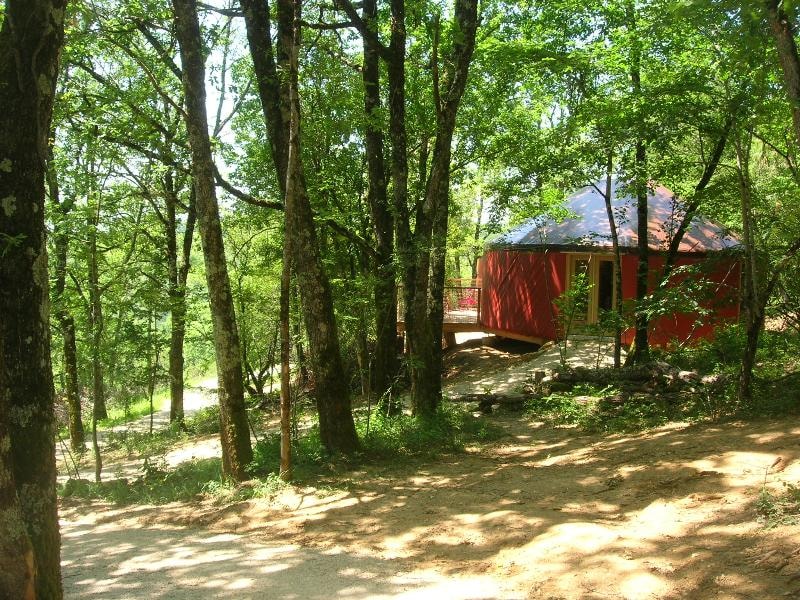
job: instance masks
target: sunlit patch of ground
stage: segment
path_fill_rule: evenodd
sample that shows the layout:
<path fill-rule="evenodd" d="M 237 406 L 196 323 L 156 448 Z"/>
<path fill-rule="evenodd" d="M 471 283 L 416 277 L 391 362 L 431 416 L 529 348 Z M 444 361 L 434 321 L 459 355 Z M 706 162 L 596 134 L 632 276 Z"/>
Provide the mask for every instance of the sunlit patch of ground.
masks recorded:
<path fill-rule="evenodd" d="M 506 432 L 500 441 L 436 459 L 369 466 L 315 486 L 288 488 L 269 498 L 222 506 L 209 502 L 116 510 L 100 505 L 75 506 L 64 513 L 64 570 L 68 597 L 127 598 L 214 598 L 348 598 L 755 599 L 800 597 L 800 525 L 765 529 L 756 521 L 755 502 L 763 486 L 777 494 L 784 483 L 800 483 L 800 426 L 788 420 L 696 425 L 674 424 L 642 433 L 621 435 L 583 434 L 574 429 L 550 427 L 502 412 L 485 418 Z M 530 369 L 522 360 L 510 359 L 509 368 Z M 331 490 L 325 484 L 342 482 L 348 485 Z M 492 366 L 498 381 L 503 378 L 500 367 Z M 464 374 L 449 385 L 466 384 Z"/>

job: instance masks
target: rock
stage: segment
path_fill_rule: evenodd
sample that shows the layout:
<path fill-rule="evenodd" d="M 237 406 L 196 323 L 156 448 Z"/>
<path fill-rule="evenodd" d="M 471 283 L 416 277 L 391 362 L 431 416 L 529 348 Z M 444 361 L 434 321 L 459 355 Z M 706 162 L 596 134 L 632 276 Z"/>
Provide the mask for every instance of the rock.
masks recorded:
<path fill-rule="evenodd" d="M 678 379 L 686 383 L 695 383 L 701 381 L 700 375 L 694 371 L 680 371 L 677 375 Z"/>
<path fill-rule="evenodd" d="M 700 381 L 703 385 L 712 386 L 724 384 L 726 379 L 725 375 L 721 374 L 714 374 L 703 376 Z"/>

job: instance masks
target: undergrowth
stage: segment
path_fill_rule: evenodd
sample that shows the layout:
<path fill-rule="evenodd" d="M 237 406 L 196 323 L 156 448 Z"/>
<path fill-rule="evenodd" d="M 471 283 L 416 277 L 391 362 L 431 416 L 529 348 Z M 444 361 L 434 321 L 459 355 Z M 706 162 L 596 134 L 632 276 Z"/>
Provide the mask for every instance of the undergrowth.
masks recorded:
<path fill-rule="evenodd" d="M 462 451 L 467 444 L 486 441 L 499 437 L 501 431 L 456 405 L 445 403 L 436 414 L 426 418 L 403 415 L 389 417 L 375 412 L 367 419 L 365 415 L 355 423 L 361 442 L 361 450 L 354 456 L 334 462 L 325 453 L 320 439 L 318 427 L 311 428 L 294 441 L 292 446 L 294 477 L 301 480 L 322 473 L 330 473 L 331 468 L 353 468 L 361 464 L 390 461 L 394 464 L 401 460 L 417 457 L 430 457 L 442 454 Z M 280 462 L 280 436 L 276 433 L 266 437 L 256 444 L 254 451 L 253 473 L 271 473 Z"/>
<path fill-rule="evenodd" d="M 221 460 L 216 458 L 186 462 L 171 470 L 166 470 L 156 462 L 145 461 L 141 476 L 132 481 L 122 478 L 99 483 L 72 479 L 58 486 L 60 495 L 65 498 L 102 499 L 119 505 L 140 504 L 162 504 L 177 501 L 187 501 L 195 499 L 207 492 L 214 482 L 223 482 Z"/>
<path fill-rule="evenodd" d="M 800 523 L 800 486 L 784 482 L 782 493 L 773 493 L 763 486 L 756 502 L 756 511 L 759 521 L 767 528 L 772 528 L 783 525 L 792 525 Z"/>
<path fill-rule="evenodd" d="M 751 402 L 741 403 L 737 397 L 737 383 L 744 341 L 742 329 L 736 325 L 717 330 L 715 339 L 701 341 L 693 346 L 677 347 L 669 351 L 653 348 L 653 359 L 666 362 L 679 369 L 696 371 L 699 375 L 717 375 L 720 383 L 710 386 L 696 385 L 694 390 L 668 395 L 637 393 L 623 400 L 615 387 L 586 384 L 576 386 L 572 391 L 554 393 L 548 396 L 529 400 L 526 410 L 534 416 L 554 424 L 577 426 L 588 431 L 615 432 L 629 432 L 662 425 L 671 421 L 714 421 L 727 418 L 746 418 L 791 416 L 800 412 L 800 335 L 786 331 L 778 332 L 764 331 L 761 338 L 754 375 L 754 396 Z"/>
<path fill-rule="evenodd" d="M 131 453 L 147 456 L 141 475 L 134 480 L 118 479 L 98 484 L 84 480 L 71 480 L 59 487 L 59 494 L 66 498 L 101 499 L 120 505 L 135 504 L 158 504 L 202 498 L 212 498 L 221 503 L 241 501 L 251 498 L 272 496 L 287 485 L 278 477 L 277 470 L 280 460 L 280 436 L 276 433 L 264 437 L 254 446 L 254 459 L 250 466 L 253 480 L 237 484 L 223 478 L 220 459 L 194 460 L 169 470 L 163 466 L 163 454 L 178 442 L 188 438 L 188 432 L 174 427 L 154 433 L 129 432 L 115 441 Z M 357 429 L 361 443 L 360 451 L 352 457 L 333 459 L 324 452 L 317 425 L 302 433 L 292 444 L 292 462 L 295 481 L 312 480 L 319 483 L 321 476 L 353 469 L 360 465 L 386 462 L 395 465 L 398 460 L 433 457 L 441 454 L 462 451 L 466 445 L 496 439 L 501 431 L 467 412 L 460 406 L 445 404 L 434 416 L 425 419 L 406 415 L 395 417 L 372 414 L 367 428 L 367 418 L 357 420 Z M 215 407 L 186 420 L 186 429 L 195 434 L 205 433 L 216 424 L 218 432 L 218 414 Z"/>
<path fill-rule="evenodd" d="M 699 412 L 705 412 L 711 419 L 717 416 L 735 416 L 744 418 L 785 416 L 800 413 L 800 334 L 794 330 L 780 331 L 764 330 L 760 337 L 754 372 L 754 392 L 752 401 L 742 405 L 736 397 L 736 386 L 745 340 L 744 331 L 739 324 L 717 329 L 714 340 L 703 340 L 695 345 L 674 349 L 670 352 L 656 351 L 656 356 L 681 369 L 694 370 L 702 375 L 711 374 L 721 374 L 727 382 L 722 391 L 707 402 L 707 407 L 699 407 Z"/>
<path fill-rule="evenodd" d="M 578 384 L 572 391 L 555 393 L 541 398 L 533 398 L 526 403 L 526 410 L 530 415 L 556 425 L 572 425 L 588 431 L 615 432 L 629 432 L 662 425 L 679 416 L 676 408 L 657 396 L 638 395 L 625 403 L 618 400 L 618 390 L 611 386 L 602 387 L 590 384 Z"/>

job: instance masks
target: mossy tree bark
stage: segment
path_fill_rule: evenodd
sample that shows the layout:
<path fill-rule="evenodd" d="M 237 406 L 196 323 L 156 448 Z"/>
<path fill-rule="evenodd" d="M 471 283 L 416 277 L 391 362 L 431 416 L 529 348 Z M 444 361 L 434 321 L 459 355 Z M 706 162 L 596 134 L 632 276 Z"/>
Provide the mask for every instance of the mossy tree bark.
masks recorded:
<path fill-rule="evenodd" d="M 246 468 L 253 458 L 244 399 L 244 390 L 240 346 L 228 273 L 214 179 L 214 170 L 208 126 L 206 103 L 204 59 L 202 53 L 202 39 L 195 0 L 173 0 L 176 23 L 176 36 L 179 41 L 185 99 L 185 117 L 191 151 L 197 216 L 204 257 L 211 312 L 218 378 L 223 470 L 226 475 L 236 480 L 247 479 Z"/>
<path fill-rule="evenodd" d="M 48 279 L 44 221 L 47 150 L 60 54 L 63 43 L 66 0 L 6 0 L 0 39 L 0 225 L 0 411 L 0 587 L 0 597 L 61 599 L 60 546 L 55 485 L 55 446 L 54 395 L 50 353 Z"/>

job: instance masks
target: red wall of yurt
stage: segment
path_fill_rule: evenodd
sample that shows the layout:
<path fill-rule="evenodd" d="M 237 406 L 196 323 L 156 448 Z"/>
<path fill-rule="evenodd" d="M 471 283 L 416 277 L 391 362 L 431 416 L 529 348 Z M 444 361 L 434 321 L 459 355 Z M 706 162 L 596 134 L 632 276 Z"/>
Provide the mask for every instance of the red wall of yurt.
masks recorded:
<path fill-rule="evenodd" d="M 700 320 L 698 313 L 677 313 L 659 318 L 650 323 L 649 332 L 650 343 L 657 346 L 665 346 L 690 340 L 709 339 L 713 337 L 715 329 L 737 321 L 739 314 L 739 303 L 738 292 L 740 284 L 740 271 L 739 262 L 729 259 L 712 257 L 682 257 L 677 260 L 676 266 L 699 265 L 703 280 L 710 284 L 711 300 L 704 302 L 703 306 L 711 312 Z M 632 254 L 622 256 L 623 268 L 623 299 L 633 299 L 636 295 L 636 273 L 638 257 Z M 649 259 L 651 273 L 650 288 L 658 283 L 657 278 L 662 272 L 665 260 L 664 255 L 653 255 Z M 631 329 L 625 332 L 623 338 L 625 343 L 632 343 L 635 332 Z M 676 276 L 672 285 L 680 285 L 682 277 Z"/>
<path fill-rule="evenodd" d="M 481 261 L 482 298 L 481 303 L 481 323 L 488 330 L 504 331 L 522 336 L 547 340 L 555 339 L 556 333 L 552 301 L 565 290 L 566 255 L 558 252 L 524 252 L 509 250 L 493 250 L 487 252 Z"/>
<path fill-rule="evenodd" d="M 551 303 L 566 289 L 567 254 L 553 249 L 544 251 L 488 250 L 480 262 L 480 276 L 482 280 L 481 323 L 486 330 L 501 334 L 505 331 L 511 337 L 551 340 L 556 338 L 555 309 Z M 705 323 L 698 324 L 697 314 L 674 314 L 656 319 L 650 325 L 650 342 L 661 346 L 690 339 L 711 338 L 716 328 L 727 322 L 735 322 L 739 315 L 738 298 L 740 275 L 738 263 L 729 259 L 699 258 L 679 258 L 677 266 L 703 262 L 703 278 L 712 284 L 713 300 L 707 304 L 712 313 Z M 622 257 L 622 277 L 623 299 L 635 298 L 637 255 L 627 254 Z M 651 285 L 655 285 L 657 276 L 663 268 L 664 256 L 656 255 L 650 258 L 652 278 Z M 625 344 L 633 340 L 633 329 L 624 333 Z"/>

